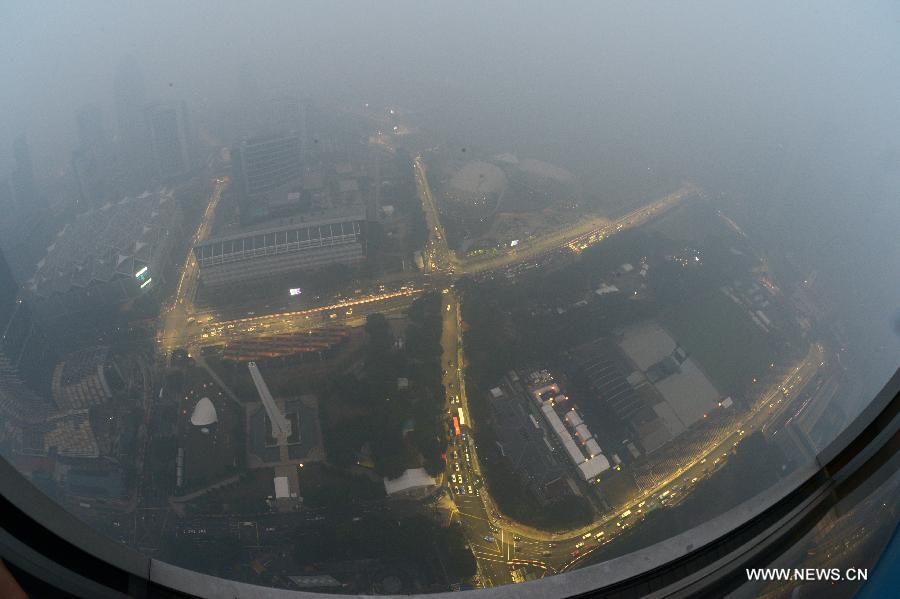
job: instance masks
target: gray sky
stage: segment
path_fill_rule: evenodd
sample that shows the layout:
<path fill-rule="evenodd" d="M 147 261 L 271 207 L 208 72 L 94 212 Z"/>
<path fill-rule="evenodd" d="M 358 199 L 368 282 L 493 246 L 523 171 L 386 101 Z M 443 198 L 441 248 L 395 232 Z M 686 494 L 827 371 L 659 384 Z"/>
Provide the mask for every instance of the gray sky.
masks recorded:
<path fill-rule="evenodd" d="M 0 170 L 8 171 L 12 137 L 27 132 L 39 174 L 63 168 L 74 143 L 74 109 L 89 101 L 103 105 L 107 128 L 113 130 L 112 79 L 116 65 L 129 52 L 142 63 L 151 97 L 187 99 L 193 106 L 215 109 L 233 102 L 239 66 L 251 68 L 264 90 L 293 85 L 311 96 L 398 102 L 465 143 L 519 150 L 564 164 L 592 185 L 642 164 L 685 174 L 732 193 L 742 193 L 770 214 L 772 230 L 790 249 L 815 258 L 844 294 L 841 299 L 898 347 L 891 323 L 900 305 L 900 249 L 894 229 L 900 215 L 900 5 L 890 0 L 866 2 L 799 1 L 545 2 L 338 2 L 4 1 L 0 7 Z"/>

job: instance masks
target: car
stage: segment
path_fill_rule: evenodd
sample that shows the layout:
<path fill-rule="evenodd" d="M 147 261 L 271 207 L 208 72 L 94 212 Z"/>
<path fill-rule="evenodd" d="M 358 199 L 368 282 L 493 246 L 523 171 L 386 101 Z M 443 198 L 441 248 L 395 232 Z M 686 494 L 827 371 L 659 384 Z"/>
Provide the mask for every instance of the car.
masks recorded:
<path fill-rule="evenodd" d="M 460 470 L 460 465 L 459 463 L 455 463 L 455 469 L 458 473 Z"/>
<path fill-rule="evenodd" d="M 460 493 L 458 485 L 453 487 L 454 494 L 458 494 L 457 495 Z"/>
<path fill-rule="evenodd" d="M 467 488 L 469 494 L 473 494 L 473 489 L 471 485 L 468 485 Z"/>
<path fill-rule="evenodd" d="M 451 481 L 454 483 L 458 482 L 457 481 L 457 477 L 455 473 L 451 475 Z"/>
<path fill-rule="evenodd" d="M 582 536 L 582 539 L 587 539 L 591 537 L 592 535 L 592 533 L 590 531 Z"/>
<path fill-rule="evenodd" d="M 585 545 L 585 541 L 581 541 L 574 546 L 576 547 L 574 548 L 579 549 Z"/>
<path fill-rule="evenodd" d="M 548 546 L 548 548 L 556 548 L 558 546 L 557 543 L 549 543 Z"/>
<path fill-rule="evenodd" d="M 495 540 L 496 539 L 492 536 L 490 535 L 486 535 L 482 538 L 486 541 L 489 542 L 494 542 Z"/>

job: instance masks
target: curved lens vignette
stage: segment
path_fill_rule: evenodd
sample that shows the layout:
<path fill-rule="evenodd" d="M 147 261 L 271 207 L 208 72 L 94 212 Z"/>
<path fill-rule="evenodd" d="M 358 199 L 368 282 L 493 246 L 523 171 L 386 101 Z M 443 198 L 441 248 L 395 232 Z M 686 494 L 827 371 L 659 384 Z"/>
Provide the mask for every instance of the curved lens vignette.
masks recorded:
<path fill-rule="evenodd" d="M 527 3 L 174 3 L 11 3 L 0 22 L 0 255 L 0 453 L 38 489 L 108 539 L 166 563 L 250 584 L 340 594 L 412 594 L 494 587 L 556 577 L 649 547 L 718 517 L 799 473 L 866 407 L 900 364 L 900 78 L 899 9 L 892 2 L 736 5 L 707 2 L 614 5 Z"/>

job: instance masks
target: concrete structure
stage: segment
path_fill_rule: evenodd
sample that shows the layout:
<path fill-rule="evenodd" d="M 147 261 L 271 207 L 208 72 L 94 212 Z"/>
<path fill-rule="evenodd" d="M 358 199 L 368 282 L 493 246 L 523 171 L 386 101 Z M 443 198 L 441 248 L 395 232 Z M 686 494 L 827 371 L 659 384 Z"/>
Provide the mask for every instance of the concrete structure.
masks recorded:
<path fill-rule="evenodd" d="M 151 291 L 158 284 L 180 224 L 180 210 L 170 190 L 163 189 L 112 202 L 79 215 L 56 236 L 26 287 L 35 298 L 35 309 L 39 316 L 46 319 L 87 311 L 114 307 Z"/>
<path fill-rule="evenodd" d="M 494 428 L 497 436 L 497 446 L 501 453 L 509 462 L 515 474 L 527 491 L 542 505 L 548 504 L 562 496 L 571 494 L 571 488 L 566 479 L 566 471 L 563 464 L 559 461 L 539 422 L 540 414 L 532 403 L 528 391 L 517 384 L 518 376 L 511 372 L 508 385 L 503 389 L 496 387 L 491 392 L 489 402 L 495 422 L 502 423 Z"/>
<path fill-rule="evenodd" d="M 0 253 L 0 440 L 20 438 L 20 425 L 29 422 L 40 423 L 51 407 L 42 394 L 44 390 L 50 391 L 47 382 L 53 361 L 52 350 L 43 334 L 32 318 L 30 307 L 19 295 L 19 288 L 1 250 Z"/>
<path fill-rule="evenodd" d="M 190 152 L 191 142 L 184 112 L 174 105 L 164 104 L 152 104 L 145 109 L 151 152 L 156 176 L 162 179 L 166 179 L 184 174 L 191 168 Z"/>
<path fill-rule="evenodd" d="M 603 472 L 609 468 L 609 461 L 598 451 L 593 457 L 586 457 L 557 414 L 551 402 L 547 401 L 542 405 L 541 410 L 572 462 L 577 468 L 582 478 L 586 481 L 594 480 Z M 577 425 L 587 438 L 581 441 L 594 440 L 584 424 Z M 594 443 L 598 450 L 600 446 Z"/>
<path fill-rule="evenodd" d="M 275 402 L 262 376 L 254 362 L 249 362 L 248 367 L 251 377 L 258 392 L 271 426 L 271 432 L 272 436 L 277 442 L 280 447 L 286 445 L 292 431 L 291 423 L 284 416 Z"/>
<path fill-rule="evenodd" d="M 289 498 L 290 496 L 288 478 L 285 476 L 274 477 L 275 499 Z"/>
<path fill-rule="evenodd" d="M 255 229 L 211 239 L 195 246 L 193 250 L 199 265 L 201 282 L 210 287 L 232 285 L 294 272 L 314 270 L 333 264 L 356 264 L 364 259 L 363 214 L 353 214 L 307 222 L 299 218 L 283 219 L 265 224 Z"/>
<path fill-rule="evenodd" d="M 101 404 L 112 398 L 112 393 L 106 375 L 109 347 L 91 347 L 69 354 L 54 368 L 51 383 L 52 396 L 55 403 L 61 410 L 82 409 Z"/>
<path fill-rule="evenodd" d="M 281 134 L 245 140 L 232 147 L 231 154 L 234 184 L 237 192 L 241 221 L 247 223 L 263 218 L 268 214 L 268 194 L 292 182 L 299 181 L 301 174 L 301 141 L 299 136 L 290 134 L 286 135 Z"/>
<path fill-rule="evenodd" d="M 246 404 L 247 450 L 247 463 L 250 468 L 290 466 L 284 470 L 290 481 L 299 464 L 325 460 L 325 456 L 318 418 L 318 402 L 316 396 L 304 395 L 298 398 L 275 398 L 274 401 L 284 419 L 290 423 L 291 433 L 287 438 L 285 444 L 279 444 L 273 433 L 273 428 L 264 406 L 259 401 Z"/>
<path fill-rule="evenodd" d="M 653 404 L 652 409 L 663 422 L 672 436 L 677 436 L 717 406 L 720 397 L 716 389 L 693 361 L 661 326 L 654 322 L 646 322 L 627 328 L 620 342 L 620 347 L 660 394 L 664 401 Z"/>

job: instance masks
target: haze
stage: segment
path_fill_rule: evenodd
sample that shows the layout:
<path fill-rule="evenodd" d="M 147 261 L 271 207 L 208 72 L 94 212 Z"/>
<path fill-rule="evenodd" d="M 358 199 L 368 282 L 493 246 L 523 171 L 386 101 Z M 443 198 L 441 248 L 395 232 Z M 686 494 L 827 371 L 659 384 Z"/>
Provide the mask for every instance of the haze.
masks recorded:
<path fill-rule="evenodd" d="M 879 350 L 871 365 L 875 388 L 897 364 L 900 250 L 895 229 L 900 216 L 900 8 L 893 2 L 626 3 L 613 5 L 505 2 L 440 5 L 415 2 L 315 3 L 187 3 L 167 2 L 4 3 L 0 22 L 0 173 L 12 170 L 11 140 L 26 133 L 40 183 L 66 173 L 75 140 L 74 111 L 88 102 L 101 105 L 107 130 L 116 131 L 111 89 L 115 68 L 129 54 L 144 72 L 149 97 L 186 100 L 202 122 L 213 125 L 236 110 L 241 72 L 250 73 L 263 93 L 290 88 L 318 102 L 395 104 L 444 138 L 465 147 L 524 153 L 566 166 L 581 177 L 589 196 L 629 192 L 628 180 L 660 170 L 681 175 L 748 202 L 746 223 L 777 252 L 792 252 L 827 280 L 828 288 L 859 331 L 854 338 Z"/>

